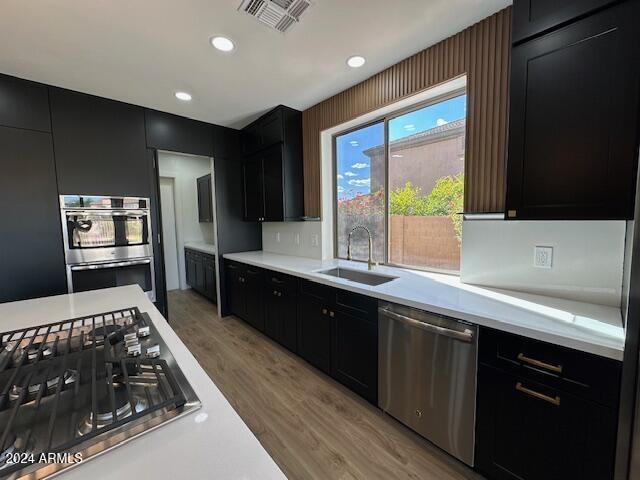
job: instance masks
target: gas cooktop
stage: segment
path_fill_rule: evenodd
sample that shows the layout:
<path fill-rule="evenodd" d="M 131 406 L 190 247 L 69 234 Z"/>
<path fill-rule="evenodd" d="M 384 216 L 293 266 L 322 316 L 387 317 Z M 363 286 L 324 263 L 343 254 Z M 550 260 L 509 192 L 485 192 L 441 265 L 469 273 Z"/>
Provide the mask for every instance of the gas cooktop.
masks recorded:
<path fill-rule="evenodd" d="M 199 408 L 201 404 L 148 315 L 133 307 L 125 309 L 0 334 L 0 477 L 40 479 L 53 475 L 159 426 Z"/>

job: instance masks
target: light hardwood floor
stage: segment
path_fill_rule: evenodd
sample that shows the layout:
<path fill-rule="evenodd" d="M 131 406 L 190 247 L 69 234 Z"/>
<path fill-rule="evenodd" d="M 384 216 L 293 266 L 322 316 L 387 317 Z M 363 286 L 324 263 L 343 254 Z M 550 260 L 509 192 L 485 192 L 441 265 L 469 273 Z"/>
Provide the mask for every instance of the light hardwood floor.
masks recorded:
<path fill-rule="evenodd" d="M 442 480 L 481 479 L 471 469 L 449 456 L 304 361 L 235 317 L 219 318 L 214 305 L 193 291 L 169 291 L 169 316 L 171 325 L 221 391 L 289 479 L 433 479 Z"/>

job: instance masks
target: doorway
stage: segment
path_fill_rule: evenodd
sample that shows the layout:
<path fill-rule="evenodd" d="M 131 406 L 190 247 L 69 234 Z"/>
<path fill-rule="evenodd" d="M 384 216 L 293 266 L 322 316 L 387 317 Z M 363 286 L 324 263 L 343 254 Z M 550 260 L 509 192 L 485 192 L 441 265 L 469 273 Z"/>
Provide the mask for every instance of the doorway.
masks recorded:
<path fill-rule="evenodd" d="M 164 240 L 164 258 L 165 264 L 166 286 L 168 291 L 180 289 L 180 279 L 178 261 L 178 251 L 177 246 L 176 223 L 175 194 L 175 179 L 170 177 L 160 177 L 160 199 L 162 215 L 162 237 Z"/>

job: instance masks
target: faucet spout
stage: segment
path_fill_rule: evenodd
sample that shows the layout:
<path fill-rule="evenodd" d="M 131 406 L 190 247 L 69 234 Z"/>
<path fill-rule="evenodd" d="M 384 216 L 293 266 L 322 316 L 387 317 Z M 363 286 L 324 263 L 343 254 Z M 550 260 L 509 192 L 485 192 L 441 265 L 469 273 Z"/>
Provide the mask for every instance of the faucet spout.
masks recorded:
<path fill-rule="evenodd" d="M 347 256 L 347 260 L 352 260 L 352 250 L 351 248 L 352 236 L 355 231 L 361 229 L 367 233 L 368 237 L 368 258 L 367 262 L 368 266 L 368 270 L 372 270 L 376 263 L 372 259 L 372 235 L 368 227 L 364 225 L 355 225 L 351 230 L 348 235 Z"/>

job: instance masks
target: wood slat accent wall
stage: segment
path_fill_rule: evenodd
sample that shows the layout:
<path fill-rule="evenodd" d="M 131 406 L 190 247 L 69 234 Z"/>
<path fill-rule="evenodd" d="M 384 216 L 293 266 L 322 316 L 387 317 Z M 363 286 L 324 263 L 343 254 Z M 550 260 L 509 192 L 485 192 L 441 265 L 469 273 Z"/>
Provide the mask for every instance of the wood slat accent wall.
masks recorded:
<path fill-rule="evenodd" d="M 356 85 L 303 111 L 303 142 L 305 214 L 312 217 L 321 216 L 320 175 L 320 132 L 340 124 L 460 75 L 467 74 L 467 135 L 465 159 L 465 212 L 490 212 L 503 211 L 505 187 L 508 87 L 511 40 L 511 6 L 476 24 L 400 62 Z"/>

